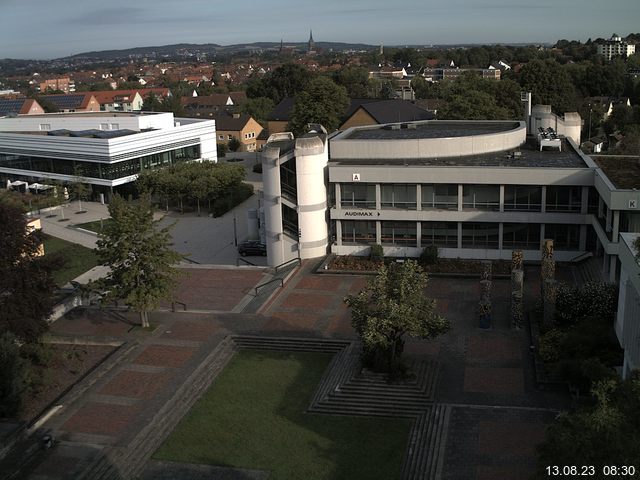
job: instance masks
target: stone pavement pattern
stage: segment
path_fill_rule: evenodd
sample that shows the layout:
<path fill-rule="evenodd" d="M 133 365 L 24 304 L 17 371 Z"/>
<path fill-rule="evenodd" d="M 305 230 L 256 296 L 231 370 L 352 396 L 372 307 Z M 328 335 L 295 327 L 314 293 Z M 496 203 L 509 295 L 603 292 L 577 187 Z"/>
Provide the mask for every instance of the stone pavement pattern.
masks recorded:
<path fill-rule="evenodd" d="M 247 285 L 259 282 L 260 278 L 254 271 L 244 270 L 244 286 L 228 293 L 233 299 L 204 294 L 202 307 L 224 313 L 153 313 L 152 322 L 158 326 L 151 334 L 132 327 L 136 319 L 128 314 L 113 315 L 93 310 L 85 310 L 62 319 L 52 327 L 56 336 L 120 339 L 129 350 L 120 357 L 114 355 L 112 369 L 95 380 L 87 392 L 48 421 L 45 426 L 53 430 L 61 442 L 29 478 L 71 478 L 93 459 L 114 448 L 126 448 L 167 403 L 230 333 L 355 339 L 348 311 L 342 301 L 345 295 L 358 292 L 366 283 L 367 276 L 311 274 L 314 263 L 306 263 L 256 314 L 229 313 L 243 296 Z M 542 437 L 545 427 L 564 404 L 564 398 L 535 390 L 527 333 L 510 331 L 508 319 L 509 280 L 494 280 L 494 322 L 491 330 L 478 329 L 474 311 L 480 293 L 478 280 L 432 278 L 427 293 L 438 301 L 438 310 L 452 322 L 452 331 L 434 341 L 408 340 L 405 351 L 417 359 L 438 361 L 441 369 L 435 395 L 437 404 L 447 405 L 451 412 L 445 430 L 443 479 L 468 479 L 519 478 L 534 465 L 534 446 Z M 232 283 L 228 279 L 239 271 L 222 269 L 207 275 L 212 282 L 209 291 L 223 291 Z M 536 293 L 535 272 L 529 271 L 525 280 L 527 291 L 526 301 L 531 302 Z M 69 470 L 52 468 L 54 464 L 74 461 L 80 466 Z M 185 294 L 197 289 L 199 281 L 186 280 Z M 142 478 L 151 478 L 158 465 L 152 461 Z"/>

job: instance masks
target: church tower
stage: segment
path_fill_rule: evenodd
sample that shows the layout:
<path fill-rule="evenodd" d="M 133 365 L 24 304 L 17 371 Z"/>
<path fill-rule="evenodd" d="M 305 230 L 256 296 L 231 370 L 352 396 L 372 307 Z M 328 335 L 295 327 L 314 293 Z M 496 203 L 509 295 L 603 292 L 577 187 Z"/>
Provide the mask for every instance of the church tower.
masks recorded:
<path fill-rule="evenodd" d="M 315 44 L 312 33 L 312 30 L 310 30 L 310 36 L 308 42 L 308 53 L 316 52 L 315 51 Z"/>

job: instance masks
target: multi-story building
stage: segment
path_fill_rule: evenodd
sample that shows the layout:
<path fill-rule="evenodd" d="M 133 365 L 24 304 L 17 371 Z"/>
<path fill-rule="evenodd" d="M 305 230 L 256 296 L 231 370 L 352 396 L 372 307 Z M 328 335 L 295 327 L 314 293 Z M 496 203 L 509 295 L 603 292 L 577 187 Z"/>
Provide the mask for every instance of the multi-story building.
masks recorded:
<path fill-rule="evenodd" d="M 39 85 L 40 91 L 44 93 L 48 90 L 58 90 L 64 93 L 71 93 L 75 92 L 75 85 L 74 81 L 67 77 L 50 79 L 42 81 Z"/>
<path fill-rule="evenodd" d="M 257 139 L 264 128 L 251 116 L 246 114 L 233 114 L 231 115 L 219 115 L 212 117 L 216 121 L 217 135 L 217 142 L 223 144 L 227 144 L 234 138 L 238 140 L 240 144 L 238 151 L 243 152 L 255 152 L 257 148 Z"/>
<path fill-rule="evenodd" d="M 78 177 L 92 186 L 94 194 L 103 193 L 107 195 L 119 190 L 126 191 L 125 186 L 136 179 L 141 170 L 159 167 L 185 161 L 217 161 L 215 121 L 208 120 L 174 118 L 172 113 L 68 113 L 21 116 L 14 118 L 0 118 L 0 180 L 4 184 L 10 181 L 44 182 L 48 181 L 69 182 L 78 181 Z"/>
<path fill-rule="evenodd" d="M 539 261 L 543 239 L 554 239 L 555 259 L 570 262 L 593 256 L 601 260 L 603 278 L 621 285 L 616 331 L 625 352 L 624 376 L 640 365 L 640 270 L 632 240 L 640 234 L 640 165 L 636 157 L 618 158 L 585 155 L 579 148 L 581 119 L 577 113 L 555 116 L 546 105 L 528 108 L 526 121 L 422 121 L 351 128 L 331 136 L 316 125 L 311 132 L 297 139 L 286 133 L 273 135 L 263 149 L 264 213 L 264 236 L 271 266 L 283 263 L 297 256 L 305 260 L 331 253 L 339 255 L 368 255 L 372 244 L 381 244 L 386 256 L 417 257 L 426 246 L 436 245 L 442 257 L 481 259 L 509 259 L 513 250 L 523 250 L 525 260 Z"/>
<path fill-rule="evenodd" d="M 608 61 L 617 56 L 629 57 L 635 53 L 635 45 L 623 41 L 621 37 L 614 33 L 611 38 L 603 43 L 597 43 L 597 54 L 603 56 Z"/>

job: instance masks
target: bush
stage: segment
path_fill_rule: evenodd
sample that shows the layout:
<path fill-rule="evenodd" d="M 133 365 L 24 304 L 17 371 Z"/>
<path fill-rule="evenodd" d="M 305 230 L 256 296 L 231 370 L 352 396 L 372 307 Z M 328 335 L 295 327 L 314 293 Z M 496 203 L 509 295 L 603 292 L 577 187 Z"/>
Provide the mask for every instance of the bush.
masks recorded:
<path fill-rule="evenodd" d="M 370 259 L 374 261 L 378 261 L 383 259 L 384 253 L 382 245 L 378 244 L 372 244 L 370 250 Z"/>
<path fill-rule="evenodd" d="M 556 362 L 561 358 L 562 348 L 562 344 L 566 337 L 566 333 L 556 329 L 552 329 L 540 337 L 539 344 L 539 354 L 543 361 L 548 362 Z"/>
<path fill-rule="evenodd" d="M 16 336 L 6 331 L 0 338 L 0 417 L 13 417 L 18 413 L 22 405 L 23 396 L 26 388 L 25 379 L 27 367 L 27 362 L 20 356 L 20 347 L 18 346 Z"/>
<path fill-rule="evenodd" d="M 228 143 L 227 145 L 229 150 L 233 152 L 234 152 L 238 151 L 241 146 L 240 142 L 237 138 L 233 137 Z"/>
<path fill-rule="evenodd" d="M 439 251 L 437 246 L 433 245 L 428 245 L 430 246 L 425 247 L 422 252 L 420 256 L 420 263 L 427 265 L 435 265 L 438 261 L 439 255 Z"/>
<path fill-rule="evenodd" d="M 227 152 L 228 152 L 228 148 L 226 144 L 217 143 L 217 155 L 220 159 L 221 158 L 225 157 Z"/>
<path fill-rule="evenodd" d="M 212 204 L 212 213 L 214 217 L 219 217 L 221 216 L 253 195 L 254 191 L 253 185 L 245 183 L 241 183 L 227 195 L 214 201 Z"/>
<path fill-rule="evenodd" d="M 616 284 L 601 282 L 590 282 L 585 284 L 582 288 L 578 289 L 562 284 L 558 288 L 556 304 L 556 320 L 558 324 L 567 326 L 575 324 L 581 320 L 588 317 L 599 317 L 606 321 L 612 322 L 617 309 L 617 302 L 618 294 Z"/>

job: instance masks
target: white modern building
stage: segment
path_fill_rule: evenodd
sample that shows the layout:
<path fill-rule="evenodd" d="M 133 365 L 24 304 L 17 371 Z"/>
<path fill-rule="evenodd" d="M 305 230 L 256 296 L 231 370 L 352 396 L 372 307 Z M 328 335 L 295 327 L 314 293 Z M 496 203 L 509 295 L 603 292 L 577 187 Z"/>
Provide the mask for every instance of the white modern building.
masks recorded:
<path fill-rule="evenodd" d="M 51 180 L 72 183 L 80 174 L 92 187 L 94 192 L 108 195 L 135 180 L 141 170 L 192 160 L 217 161 L 215 121 L 183 118 L 174 118 L 172 113 L 94 113 L 47 114 L 0 118 L 0 179 L 4 185 L 8 181 L 44 182 Z"/>
<path fill-rule="evenodd" d="M 619 255 L 621 266 L 619 288 L 618 308 L 615 326 L 616 333 L 621 346 L 624 350 L 624 361 L 622 375 L 626 379 L 632 371 L 640 368 L 640 264 L 637 259 L 639 252 L 634 246 L 635 239 L 640 238 L 640 234 L 634 233 L 621 233 Z"/>
<path fill-rule="evenodd" d="M 614 57 L 620 56 L 627 57 L 635 54 L 635 45 L 624 42 L 620 36 L 614 33 L 611 38 L 603 43 L 597 43 L 597 54 L 603 56 L 608 62 Z"/>

